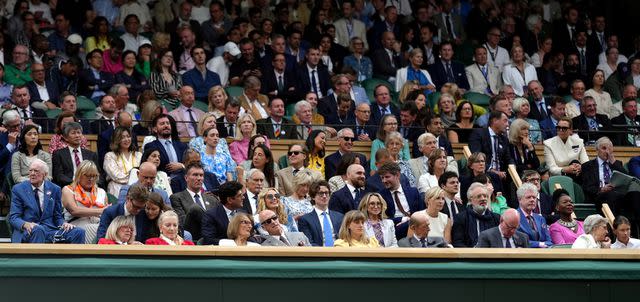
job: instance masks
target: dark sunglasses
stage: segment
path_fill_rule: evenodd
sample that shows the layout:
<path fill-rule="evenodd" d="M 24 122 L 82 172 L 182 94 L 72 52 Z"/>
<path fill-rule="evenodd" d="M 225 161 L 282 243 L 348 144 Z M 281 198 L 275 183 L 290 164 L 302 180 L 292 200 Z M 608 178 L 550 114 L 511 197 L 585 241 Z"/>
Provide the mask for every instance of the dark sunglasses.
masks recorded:
<path fill-rule="evenodd" d="M 265 196 L 266 199 L 271 200 L 276 199 L 280 199 L 281 195 L 279 194 L 269 194 Z"/>
<path fill-rule="evenodd" d="M 288 154 L 288 156 L 297 155 L 301 154 L 302 153 L 304 152 L 298 151 L 289 151 Z"/>
<path fill-rule="evenodd" d="M 561 131 L 567 131 L 571 128 L 567 127 L 556 126 L 556 130 Z"/>
<path fill-rule="evenodd" d="M 353 141 L 354 139 L 354 137 L 342 137 L 343 140 L 348 141 Z"/>
<path fill-rule="evenodd" d="M 262 224 L 265 225 L 269 225 L 278 220 L 278 217 L 276 216 L 274 216 L 270 218 L 263 221 Z"/>

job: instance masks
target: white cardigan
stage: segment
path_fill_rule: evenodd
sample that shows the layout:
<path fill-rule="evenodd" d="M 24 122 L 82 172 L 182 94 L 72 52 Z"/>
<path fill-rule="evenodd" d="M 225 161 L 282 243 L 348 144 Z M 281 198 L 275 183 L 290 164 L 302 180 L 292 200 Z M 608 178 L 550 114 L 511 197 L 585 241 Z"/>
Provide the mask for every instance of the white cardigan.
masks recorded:
<path fill-rule="evenodd" d="M 525 63 L 525 68 L 524 73 L 525 79 L 523 79 L 518 69 L 512 64 L 505 65 L 502 75 L 504 85 L 511 85 L 514 90 L 515 94 L 519 96 L 523 96 L 524 92 L 523 87 L 527 85 L 530 81 L 534 80 L 538 80 L 536 70 L 534 66 L 528 63 Z"/>

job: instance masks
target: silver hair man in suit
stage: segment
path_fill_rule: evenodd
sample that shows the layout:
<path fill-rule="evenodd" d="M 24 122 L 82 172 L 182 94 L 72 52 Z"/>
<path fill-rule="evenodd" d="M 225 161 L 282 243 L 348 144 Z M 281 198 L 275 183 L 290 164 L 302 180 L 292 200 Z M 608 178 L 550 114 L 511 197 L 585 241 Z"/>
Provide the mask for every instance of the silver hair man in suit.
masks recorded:
<path fill-rule="evenodd" d="M 259 215 L 259 220 L 262 228 L 266 233 L 260 235 L 264 241 L 262 243 L 263 246 L 309 246 L 311 245 L 307 237 L 301 232 L 286 232 L 284 228 L 280 224 L 277 214 L 270 210 L 262 210 Z"/>
<path fill-rule="evenodd" d="M 508 209 L 502 214 L 499 225 L 481 232 L 476 247 L 481 248 L 525 248 L 529 247 L 529 244 L 527 235 L 521 232 L 517 231 L 520 221 L 520 216 L 516 209 Z"/>
<path fill-rule="evenodd" d="M 409 221 L 409 228 L 415 233 L 411 236 L 408 236 L 398 241 L 398 246 L 401 247 L 426 248 L 443 248 L 450 247 L 442 237 L 428 236 L 430 230 L 429 223 L 426 214 L 423 210 L 412 214 Z"/>
<path fill-rule="evenodd" d="M 276 172 L 276 177 L 278 185 L 278 190 L 286 196 L 291 196 L 296 189 L 294 182 L 294 176 L 301 172 L 306 172 L 310 174 L 313 180 L 320 180 L 325 178 L 323 176 L 319 171 L 311 170 L 305 167 L 305 161 L 307 157 L 307 151 L 303 144 L 292 144 L 289 149 L 287 154 L 289 162 L 289 166 Z"/>

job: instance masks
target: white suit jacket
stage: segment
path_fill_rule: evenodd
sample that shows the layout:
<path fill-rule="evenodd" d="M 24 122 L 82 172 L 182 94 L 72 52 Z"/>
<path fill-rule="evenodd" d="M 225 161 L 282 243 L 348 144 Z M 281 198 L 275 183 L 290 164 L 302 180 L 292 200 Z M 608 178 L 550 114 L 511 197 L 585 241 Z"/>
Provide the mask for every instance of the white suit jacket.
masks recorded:
<path fill-rule="evenodd" d="M 384 243 L 384 247 L 398 247 L 396 238 L 395 233 L 395 229 L 393 221 L 389 219 L 384 219 L 381 221 Z M 365 223 L 365 229 L 366 235 L 370 238 L 375 238 L 374 229 L 367 223 Z"/>
<path fill-rule="evenodd" d="M 550 175 L 561 175 L 562 167 L 568 166 L 570 162 L 577 159 L 582 164 L 589 160 L 583 141 L 575 135 L 571 135 L 565 143 L 557 136 L 544 141 L 544 151 L 545 161 L 550 171 Z"/>

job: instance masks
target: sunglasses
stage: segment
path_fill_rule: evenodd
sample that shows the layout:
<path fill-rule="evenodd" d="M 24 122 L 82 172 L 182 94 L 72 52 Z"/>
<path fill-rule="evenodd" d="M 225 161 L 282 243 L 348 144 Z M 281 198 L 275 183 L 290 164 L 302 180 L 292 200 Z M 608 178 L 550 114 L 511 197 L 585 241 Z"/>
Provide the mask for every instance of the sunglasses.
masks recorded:
<path fill-rule="evenodd" d="M 264 197 L 268 200 L 279 199 L 280 199 L 281 195 L 279 194 L 269 194 Z"/>
<path fill-rule="evenodd" d="M 348 141 L 353 141 L 354 139 L 354 137 L 342 137 L 343 140 Z"/>
<path fill-rule="evenodd" d="M 303 152 L 299 151 L 289 151 L 288 154 L 288 156 L 297 155 L 301 154 Z"/>
<path fill-rule="evenodd" d="M 571 128 L 567 127 L 556 126 L 556 130 L 564 132 L 565 131 L 567 131 Z"/>
<path fill-rule="evenodd" d="M 278 217 L 276 216 L 274 216 L 270 218 L 263 221 L 262 224 L 263 225 L 269 225 L 278 220 Z"/>

